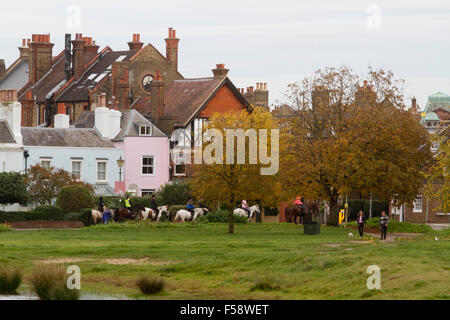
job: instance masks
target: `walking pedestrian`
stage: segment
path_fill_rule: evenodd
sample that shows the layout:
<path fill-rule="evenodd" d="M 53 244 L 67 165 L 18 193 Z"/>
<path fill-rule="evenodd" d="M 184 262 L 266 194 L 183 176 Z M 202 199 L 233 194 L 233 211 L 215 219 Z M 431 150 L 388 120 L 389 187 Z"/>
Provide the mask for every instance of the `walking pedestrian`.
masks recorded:
<path fill-rule="evenodd" d="M 358 230 L 361 238 L 363 237 L 364 229 L 364 225 L 367 224 L 364 214 L 362 210 L 361 209 L 358 213 L 357 220 L 358 226 Z"/>
<path fill-rule="evenodd" d="M 381 213 L 380 222 L 380 226 L 381 236 L 380 240 L 386 240 L 387 229 L 389 221 L 389 217 L 387 216 L 385 211 L 382 211 Z"/>

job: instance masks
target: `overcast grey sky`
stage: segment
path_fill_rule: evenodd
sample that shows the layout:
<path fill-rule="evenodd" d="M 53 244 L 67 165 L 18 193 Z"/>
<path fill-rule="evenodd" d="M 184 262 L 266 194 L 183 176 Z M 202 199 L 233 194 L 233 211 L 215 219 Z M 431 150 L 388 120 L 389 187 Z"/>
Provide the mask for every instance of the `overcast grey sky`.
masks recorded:
<path fill-rule="evenodd" d="M 63 48 L 64 34 L 79 32 L 87 36 L 92 36 L 101 47 L 108 45 L 115 50 L 126 49 L 133 33 L 140 33 L 143 42 L 150 42 L 164 54 L 167 28 L 171 26 L 177 30 L 177 36 L 181 39 L 179 51 L 179 70 L 186 77 L 202 77 L 211 75 L 211 70 L 216 63 L 224 63 L 231 70 L 229 76 L 238 87 L 255 86 L 255 82 L 267 82 L 270 92 L 270 102 L 275 103 L 282 95 L 287 85 L 313 73 L 318 68 L 346 64 L 359 74 L 364 73 L 369 65 L 392 70 L 396 77 L 406 80 L 405 97 L 416 96 L 422 109 L 429 95 L 440 90 L 450 95 L 450 0 L 390 0 L 386 1 L 346 0 L 326 0 L 304 1 L 300 0 L 216 1 L 212 0 L 118 1 L 95 0 L 52 1 L 48 0 L 32 1 L 20 1 L 2 0 L 0 11 L 1 58 L 6 60 L 7 66 L 18 57 L 17 48 L 23 38 L 30 38 L 32 33 L 51 33 L 55 56 Z"/>

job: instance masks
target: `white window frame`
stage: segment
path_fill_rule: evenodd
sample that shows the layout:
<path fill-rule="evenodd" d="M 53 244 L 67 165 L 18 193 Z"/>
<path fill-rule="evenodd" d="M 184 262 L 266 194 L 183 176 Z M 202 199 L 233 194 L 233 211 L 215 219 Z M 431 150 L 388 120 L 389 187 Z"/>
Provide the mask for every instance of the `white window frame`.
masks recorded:
<path fill-rule="evenodd" d="M 49 162 L 49 167 L 46 169 L 50 169 L 52 166 L 52 162 L 53 158 L 49 157 L 40 157 L 39 162 L 40 166 L 44 168 L 46 168 L 43 164 L 43 162 Z"/>
<path fill-rule="evenodd" d="M 144 197 L 144 193 L 148 193 L 150 195 L 145 195 L 145 197 L 154 195 L 156 192 L 156 190 L 154 189 L 141 189 L 141 197 Z"/>
<path fill-rule="evenodd" d="M 144 176 L 155 176 L 156 162 L 156 157 L 153 155 L 142 155 L 141 160 L 141 175 Z M 143 160 L 144 162 L 144 158 L 152 158 L 153 160 L 153 164 L 151 166 L 153 169 L 153 173 L 149 174 L 147 173 L 143 173 L 144 165 Z M 151 167 L 148 165 L 146 165 L 146 167 Z"/>
<path fill-rule="evenodd" d="M 179 164 L 181 165 L 179 166 L 184 165 L 185 170 L 183 171 L 185 172 L 179 173 L 178 173 L 176 169 L 178 165 L 174 163 L 174 176 L 186 176 L 186 164 Z"/>
<path fill-rule="evenodd" d="M 142 136 L 152 136 L 152 129 L 153 129 L 151 125 L 145 126 L 141 125 L 140 127 L 139 125 L 139 135 Z M 142 129 L 145 128 L 144 131 L 145 129 L 145 134 L 142 133 Z"/>
<path fill-rule="evenodd" d="M 107 176 L 108 164 L 108 160 L 103 160 L 97 159 L 96 162 L 96 182 L 101 183 L 106 183 L 107 181 Z M 99 180 L 99 172 L 98 167 L 99 163 L 105 163 L 105 180 Z"/>
<path fill-rule="evenodd" d="M 414 200 L 413 203 L 413 212 L 416 213 L 421 213 L 423 210 L 423 198 L 422 194 L 418 194 Z"/>
<path fill-rule="evenodd" d="M 73 171 L 73 165 L 75 162 L 80 163 L 80 168 L 79 172 L 80 170 L 79 178 L 76 180 L 81 181 L 83 180 L 82 172 L 83 166 L 83 159 L 71 159 L 71 173 L 74 174 Z"/>

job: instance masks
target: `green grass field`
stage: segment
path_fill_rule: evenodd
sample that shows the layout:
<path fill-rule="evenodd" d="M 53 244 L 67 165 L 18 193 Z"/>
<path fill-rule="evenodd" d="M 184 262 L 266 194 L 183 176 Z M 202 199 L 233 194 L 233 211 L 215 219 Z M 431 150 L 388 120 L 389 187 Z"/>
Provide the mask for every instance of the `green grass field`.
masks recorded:
<path fill-rule="evenodd" d="M 301 228 L 291 224 L 258 224 L 236 225 L 234 235 L 228 235 L 226 224 L 173 224 L 131 223 L 92 227 L 76 230 L 53 230 L 0 232 L 0 263 L 21 267 L 26 277 L 20 290 L 23 294 L 30 290 L 28 281 L 33 264 L 45 262 L 62 263 L 67 266 L 75 264 L 81 268 L 82 293 L 126 296 L 130 298 L 163 299 L 450 299 L 450 231 L 430 231 L 421 237 L 382 242 L 365 237 L 364 242 L 349 238 L 348 233 L 356 230 L 330 227 L 322 228 L 321 234 L 312 236 L 304 235 Z M 163 277 L 167 284 L 163 292 L 152 296 L 142 296 L 135 285 L 135 279 L 143 273 Z M 381 290 L 368 290 L 366 286 L 367 277 L 366 270 L 369 265 L 378 265 L 381 269 Z"/>

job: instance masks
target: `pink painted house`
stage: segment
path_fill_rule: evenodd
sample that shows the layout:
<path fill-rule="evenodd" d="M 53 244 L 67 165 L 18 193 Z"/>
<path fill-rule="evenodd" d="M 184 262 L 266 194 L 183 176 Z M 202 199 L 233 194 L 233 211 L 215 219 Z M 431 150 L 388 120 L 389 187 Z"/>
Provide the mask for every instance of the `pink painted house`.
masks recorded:
<path fill-rule="evenodd" d="M 127 192 L 137 196 L 148 196 L 159 190 L 161 186 L 169 182 L 169 139 L 163 132 L 136 110 L 133 109 L 121 112 L 120 121 L 120 132 L 111 138 L 116 147 L 124 150 L 125 159 L 122 174 L 122 179 L 125 183 L 125 187 Z M 108 119 L 104 121 L 99 120 L 100 116 L 94 112 L 85 112 L 80 116 L 75 125 L 78 127 L 96 127 L 100 132 L 105 131 L 105 137 L 108 137 L 108 129 L 102 130 L 103 124 L 111 127 L 114 122 Z"/>

